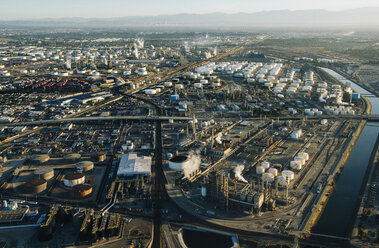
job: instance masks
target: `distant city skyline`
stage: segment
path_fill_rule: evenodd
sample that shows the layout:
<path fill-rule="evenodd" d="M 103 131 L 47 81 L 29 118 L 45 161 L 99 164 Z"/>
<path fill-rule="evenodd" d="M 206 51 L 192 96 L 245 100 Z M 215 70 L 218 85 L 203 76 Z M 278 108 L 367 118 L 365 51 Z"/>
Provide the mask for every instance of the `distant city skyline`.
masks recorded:
<path fill-rule="evenodd" d="M 319 0 L 315 1 L 301 0 L 236 0 L 232 1 L 220 0 L 191 0 L 193 1 L 164 0 L 95 0 L 1 0 L 0 16 L 0 20 L 16 20 L 29 19 L 52 18 L 77 17 L 88 18 L 106 18 L 130 16 L 143 16 L 186 13 L 198 13 L 200 14 L 218 12 L 231 13 L 236 13 L 240 12 L 251 13 L 262 11 L 279 10 L 287 9 L 292 10 L 322 9 L 334 11 L 357 8 L 372 7 L 379 7 L 379 0 Z"/>

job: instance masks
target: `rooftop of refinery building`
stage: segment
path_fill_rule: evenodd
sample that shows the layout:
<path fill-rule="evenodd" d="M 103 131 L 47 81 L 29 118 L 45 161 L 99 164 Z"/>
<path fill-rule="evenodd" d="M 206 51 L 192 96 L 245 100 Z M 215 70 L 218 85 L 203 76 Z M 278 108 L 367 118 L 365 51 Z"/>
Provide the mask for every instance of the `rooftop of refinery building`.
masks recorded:
<path fill-rule="evenodd" d="M 118 176 L 129 176 L 142 175 L 149 176 L 151 175 L 151 171 L 152 157 L 148 156 L 140 156 L 140 157 L 135 153 L 130 153 L 122 155 L 119 165 L 117 173 Z"/>

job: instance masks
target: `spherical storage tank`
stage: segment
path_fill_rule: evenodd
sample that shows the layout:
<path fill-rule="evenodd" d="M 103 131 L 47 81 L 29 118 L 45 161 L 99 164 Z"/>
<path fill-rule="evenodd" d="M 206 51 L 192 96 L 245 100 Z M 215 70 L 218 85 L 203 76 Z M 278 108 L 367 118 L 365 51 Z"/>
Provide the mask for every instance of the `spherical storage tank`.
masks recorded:
<path fill-rule="evenodd" d="M 43 179 L 48 180 L 54 177 L 54 170 L 51 168 L 41 168 L 36 170 L 35 169 L 34 174 L 36 178 L 40 178 Z"/>
<path fill-rule="evenodd" d="M 32 163 L 39 164 L 45 163 L 45 162 L 49 161 L 50 158 L 48 154 L 36 154 L 31 157 L 31 159 Z"/>
<path fill-rule="evenodd" d="M 169 168 L 173 170 L 183 170 L 186 166 L 190 166 L 192 162 L 187 155 L 176 155 L 178 156 L 173 156 L 169 161 Z"/>
<path fill-rule="evenodd" d="M 70 187 L 77 185 L 82 184 L 85 182 L 85 178 L 84 174 L 80 173 L 73 173 L 65 176 L 63 180 L 65 186 Z"/>
<path fill-rule="evenodd" d="M 87 172 L 92 170 L 94 167 L 94 163 L 91 161 L 82 161 L 77 163 L 75 164 L 77 165 L 75 165 L 77 169 L 83 172 Z"/>
<path fill-rule="evenodd" d="M 256 173 L 259 175 L 264 173 L 265 172 L 265 168 L 261 166 L 257 166 L 256 169 Z"/>

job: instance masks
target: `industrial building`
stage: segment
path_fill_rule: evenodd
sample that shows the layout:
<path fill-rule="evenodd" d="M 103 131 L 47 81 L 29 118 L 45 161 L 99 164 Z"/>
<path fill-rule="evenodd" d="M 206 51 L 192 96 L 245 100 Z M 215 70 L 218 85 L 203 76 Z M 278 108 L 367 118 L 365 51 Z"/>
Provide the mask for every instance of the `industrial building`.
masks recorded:
<path fill-rule="evenodd" d="M 151 175 L 151 170 L 152 158 L 149 156 L 144 156 L 138 157 L 137 154 L 133 153 L 130 153 L 122 155 L 117 172 L 117 175 L 127 181 L 130 180 L 142 180 L 142 178 L 149 178 Z"/>

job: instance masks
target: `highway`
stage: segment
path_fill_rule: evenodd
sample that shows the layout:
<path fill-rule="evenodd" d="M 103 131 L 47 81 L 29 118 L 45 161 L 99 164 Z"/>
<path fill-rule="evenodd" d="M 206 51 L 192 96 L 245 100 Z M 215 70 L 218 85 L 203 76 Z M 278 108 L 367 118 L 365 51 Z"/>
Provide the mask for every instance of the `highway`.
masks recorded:
<path fill-rule="evenodd" d="M 40 120 L 28 122 L 17 122 L 4 124 L 2 125 L 9 126 L 34 126 L 59 125 L 65 123 L 95 122 L 110 121 L 130 120 L 131 121 L 135 120 L 138 121 L 167 121 L 171 120 L 178 121 L 188 121 L 193 119 L 192 117 L 178 116 L 113 116 L 103 117 L 95 116 L 93 117 L 78 117 L 47 120 Z M 365 120 L 373 122 L 379 122 L 379 115 L 342 115 L 338 116 L 332 115 L 308 116 L 292 116 L 288 115 L 286 116 L 281 116 L 259 117 L 248 117 L 222 118 L 222 120 L 229 120 L 234 121 L 242 119 L 247 121 L 266 120 L 271 120 L 269 119 L 278 120 L 319 120 L 323 119 L 334 120 Z M 201 121 L 209 120 L 209 118 L 196 118 Z"/>

